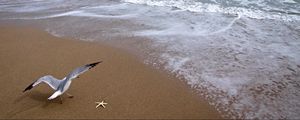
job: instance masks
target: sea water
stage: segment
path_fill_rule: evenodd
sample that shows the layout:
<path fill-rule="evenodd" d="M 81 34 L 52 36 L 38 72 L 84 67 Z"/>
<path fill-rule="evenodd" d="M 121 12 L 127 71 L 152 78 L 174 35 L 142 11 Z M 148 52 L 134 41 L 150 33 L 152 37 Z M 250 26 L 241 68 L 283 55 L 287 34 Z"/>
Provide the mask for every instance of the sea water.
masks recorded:
<path fill-rule="evenodd" d="M 65 36 L 92 41 L 112 41 L 116 38 L 128 37 L 135 38 L 147 38 L 139 41 L 147 40 L 149 44 L 136 44 L 131 48 L 145 55 L 145 63 L 150 65 L 157 66 L 183 79 L 212 105 L 226 118 L 255 118 L 278 119 L 286 118 L 291 119 L 300 119 L 300 0 L 294 0 L 83 0 L 0 0 L 0 21 L 6 21 L 27 22 L 44 26 L 45 30 L 57 36 Z"/>

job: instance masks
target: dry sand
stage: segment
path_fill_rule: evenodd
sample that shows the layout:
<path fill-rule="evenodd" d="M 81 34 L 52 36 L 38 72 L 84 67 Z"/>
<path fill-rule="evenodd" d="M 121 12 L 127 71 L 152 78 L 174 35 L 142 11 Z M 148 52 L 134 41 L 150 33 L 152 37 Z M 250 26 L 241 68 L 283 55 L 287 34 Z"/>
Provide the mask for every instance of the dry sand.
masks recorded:
<path fill-rule="evenodd" d="M 162 72 L 153 69 L 146 66 L 135 57 L 121 50 L 98 43 L 85 42 L 54 37 L 40 30 L 28 28 L 6 27 L 2 26 L 0 29 L 0 85 L 1 89 L 0 94 L 0 119 L 15 118 L 71 118 L 75 119 L 84 118 L 180 118 L 221 118 L 215 109 L 210 106 L 198 96 L 193 93 L 183 82 Z M 67 96 L 63 96 L 64 100 L 62 105 L 57 98 L 51 102 L 46 99 L 54 92 L 47 84 L 42 84 L 25 93 L 21 93 L 27 86 L 35 80 L 44 75 L 50 74 L 58 78 L 62 78 L 72 70 L 77 67 L 89 63 L 99 61 L 100 59 L 104 62 L 80 76 L 80 78 L 73 80 L 72 84 L 68 92 L 74 96 L 74 98 L 67 98 Z M 108 103 L 105 109 L 101 107 L 95 109 L 95 102 L 103 100 Z"/>

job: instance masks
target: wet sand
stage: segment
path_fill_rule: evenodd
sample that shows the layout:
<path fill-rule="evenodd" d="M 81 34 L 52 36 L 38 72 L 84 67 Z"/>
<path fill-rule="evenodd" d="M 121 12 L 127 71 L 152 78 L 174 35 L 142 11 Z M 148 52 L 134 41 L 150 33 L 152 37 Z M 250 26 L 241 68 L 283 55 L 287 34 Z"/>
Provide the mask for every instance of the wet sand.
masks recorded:
<path fill-rule="evenodd" d="M 99 43 L 86 42 L 54 37 L 43 31 L 26 27 L 4 26 L 0 26 L 0 85 L 1 89 L 0 94 L 0 119 L 15 118 L 19 118 L 36 119 L 40 118 L 49 119 L 54 118 L 58 119 L 67 118 L 77 119 L 84 118 L 90 119 L 119 118 L 146 118 L 150 119 L 175 118 L 192 118 L 197 119 L 220 118 L 220 115 L 205 101 L 198 96 L 183 82 L 161 71 L 156 70 L 144 65 L 142 62 L 132 55 L 121 50 Z M 86 64 L 102 60 L 104 62 L 80 76 L 80 78 L 74 79 L 69 90 L 67 92 L 75 96 L 69 99 L 65 94 L 63 97 L 63 104 L 59 104 L 59 98 L 48 102 L 47 98 L 54 92 L 51 88 L 45 84 L 41 84 L 28 92 L 22 93 L 25 88 L 35 80 L 44 75 L 50 74 L 60 79 L 77 67 Z M 103 100 L 109 104 L 104 108 L 100 107 L 96 108 L 95 102 Z"/>

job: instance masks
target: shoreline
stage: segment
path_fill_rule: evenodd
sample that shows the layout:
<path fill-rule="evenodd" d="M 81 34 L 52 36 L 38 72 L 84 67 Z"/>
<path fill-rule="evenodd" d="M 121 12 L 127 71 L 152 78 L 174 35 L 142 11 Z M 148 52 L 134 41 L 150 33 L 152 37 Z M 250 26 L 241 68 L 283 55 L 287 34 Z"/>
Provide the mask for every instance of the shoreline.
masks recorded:
<path fill-rule="evenodd" d="M 181 119 L 221 119 L 220 114 L 202 98 L 197 95 L 182 81 L 163 71 L 159 71 L 144 64 L 131 54 L 116 48 L 97 42 L 89 42 L 55 37 L 41 30 L 33 29 L 28 26 L 23 27 L 2 25 L 1 30 L 0 58 L 1 75 L 0 79 L 2 83 L 0 86 L 4 91 L 0 94 L 2 106 L 0 109 L 0 118 L 4 119 L 11 118 L 25 118 L 29 119 L 48 118 L 68 118 L 107 119 L 111 118 L 138 119 L 144 118 L 151 119 Z M 64 96 L 63 105 L 59 104 L 57 100 L 51 101 L 46 100 L 53 92 L 46 84 L 40 85 L 28 92 L 23 94 L 22 90 L 36 79 L 44 75 L 49 74 L 59 78 L 63 77 L 76 67 L 93 62 L 103 59 L 103 62 L 93 69 L 81 75 L 81 78 L 75 79 L 68 91 L 75 96 L 72 100 Z M 108 103 L 107 108 L 99 108 L 95 109 L 95 102 L 103 100 Z"/>

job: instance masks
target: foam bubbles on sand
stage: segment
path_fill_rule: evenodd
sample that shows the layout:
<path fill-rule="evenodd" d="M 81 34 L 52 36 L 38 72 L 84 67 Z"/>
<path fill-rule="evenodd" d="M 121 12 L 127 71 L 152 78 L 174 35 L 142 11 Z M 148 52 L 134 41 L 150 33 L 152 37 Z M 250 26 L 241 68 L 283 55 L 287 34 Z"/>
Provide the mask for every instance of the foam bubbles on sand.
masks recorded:
<path fill-rule="evenodd" d="M 165 69 L 175 74 L 179 77 L 184 78 L 191 87 L 200 91 L 198 92 L 209 100 L 211 105 L 215 106 L 220 112 L 225 113 L 225 117 L 240 118 L 246 118 L 250 119 L 257 118 L 275 119 L 282 118 L 299 118 L 299 112 L 300 108 L 299 97 L 300 83 L 300 61 L 299 63 L 300 54 L 294 51 L 300 51 L 299 32 L 293 27 L 300 23 L 297 19 L 292 22 L 288 22 L 283 19 L 272 20 L 265 18 L 262 20 L 242 15 L 227 15 L 215 13 L 192 13 L 170 8 L 165 8 L 157 7 L 155 11 L 148 12 L 141 17 L 144 25 L 151 26 L 151 29 L 141 30 L 136 31 L 135 35 L 148 37 L 153 39 L 151 51 L 154 51 L 149 58 L 154 63 L 163 65 Z"/>

